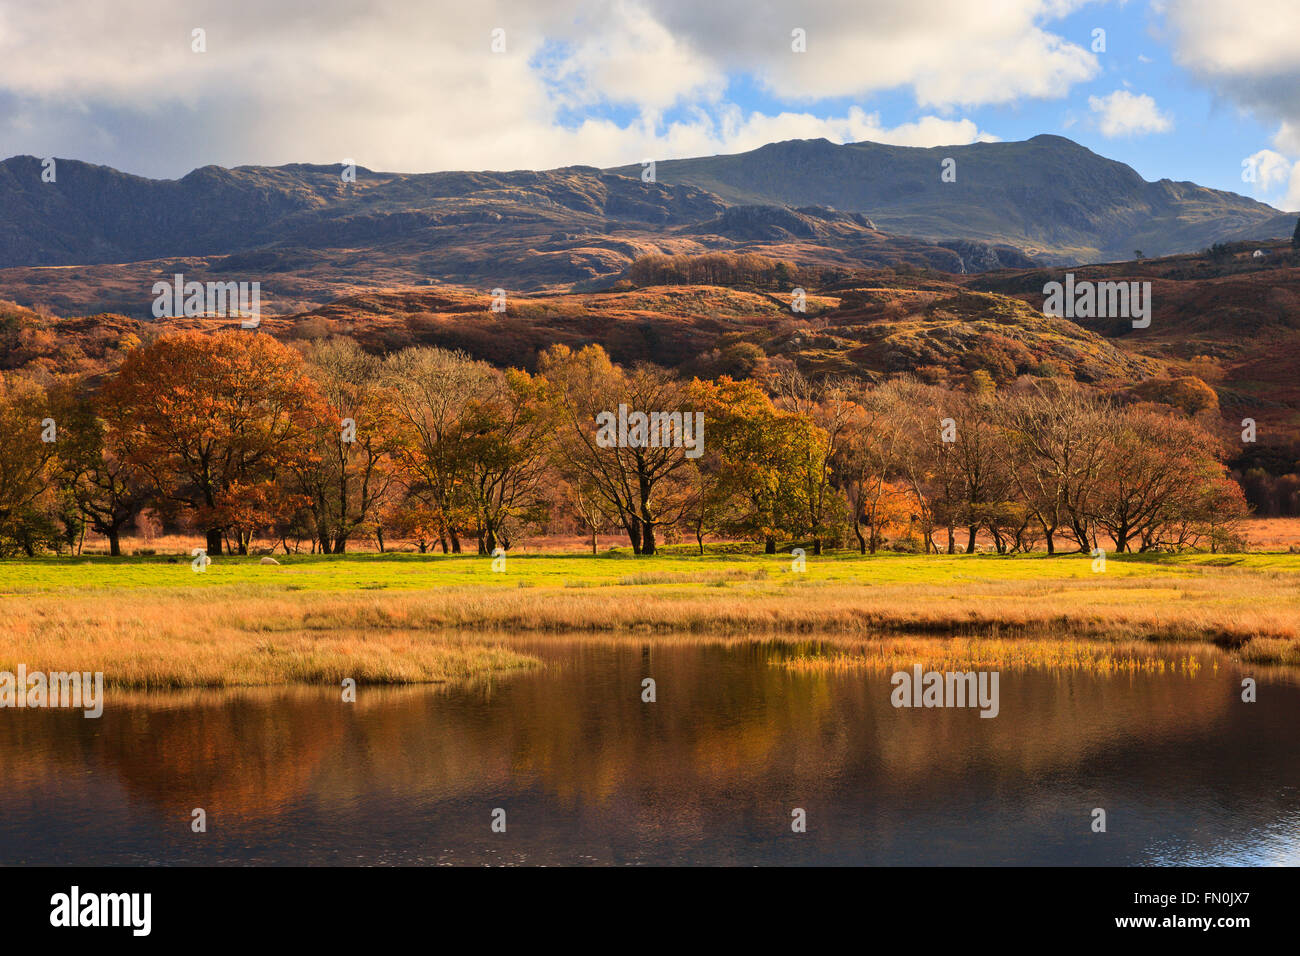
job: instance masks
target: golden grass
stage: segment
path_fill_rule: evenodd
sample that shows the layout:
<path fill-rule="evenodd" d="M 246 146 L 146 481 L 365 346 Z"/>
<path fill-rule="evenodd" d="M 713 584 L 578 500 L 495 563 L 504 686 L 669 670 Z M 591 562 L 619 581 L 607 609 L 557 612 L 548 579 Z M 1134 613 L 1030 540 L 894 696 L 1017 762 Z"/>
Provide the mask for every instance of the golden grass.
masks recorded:
<path fill-rule="evenodd" d="M 225 559 L 206 575 L 194 575 L 185 564 L 62 561 L 7 563 L 0 593 L 0 669 L 101 670 L 119 686 L 223 686 L 295 682 L 336 683 L 346 677 L 381 683 L 455 680 L 527 666 L 535 661 L 505 648 L 503 635 L 648 635 L 746 639 L 811 637 L 851 643 L 887 635 L 1034 639 L 1004 648 L 1005 659 L 1067 667 L 1132 668 L 1134 656 L 1075 647 L 1084 641 L 1214 643 L 1255 664 L 1300 664 L 1300 559 L 1289 555 L 1203 556 L 1165 561 L 1115 560 L 1104 576 L 1091 574 L 1087 558 L 838 557 L 821 560 L 804 575 L 789 573 L 787 557 L 714 556 L 704 559 L 665 557 L 652 559 L 510 558 L 510 574 L 492 573 L 488 562 L 465 559 L 374 557 L 305 560 L 264 568 L 251 559 Z M 862 666 L 860 648 L 836 662 L 798 666 Z"/>
<path fill-rule="evenodd" d="M 987 639 L 954 638 L 945 640 L 896 638 L 885 642 L 865 643 L 849 648 L 835 648 L 827 652 L 794 656 L 781 661 L 782 666 L 796 671 L 825 672 L 868 670 L 891 670 L 918 664 L 926 669 L 941 670 L 1033 669 L 1079 671 L 1101 674 L 1126 673 L 1181 673 L 1194 677 L 1204 665 L 1195 647 L 1167 648 L 1133 642 L 1062 641 L 1037 638 Z M 1217 662 L 1210 661 L 1211 668 L 1217 670 Z"/>
<path fill-rule="evenodd" d="M 363 684 L 400 684 L 462 681 L 540 665 L 538 659 L 506 648 L 499 640 L 479 636 L 352 630 L 265 631 L 222 614 L 220 608 L 183 608 L 164 601 L 152 611 L 139 607 L 112 605 L 97 612 L 77 601 L 66 607 L 37 609 L 31 617 L 10 622 L 0 649 L 0 671 L 15 671 L 20 662 L 30 671 L 102 671 L 108 686 L 138 688 L 221 687 L 305 683 L 340 686 L 345 677 Z"/>

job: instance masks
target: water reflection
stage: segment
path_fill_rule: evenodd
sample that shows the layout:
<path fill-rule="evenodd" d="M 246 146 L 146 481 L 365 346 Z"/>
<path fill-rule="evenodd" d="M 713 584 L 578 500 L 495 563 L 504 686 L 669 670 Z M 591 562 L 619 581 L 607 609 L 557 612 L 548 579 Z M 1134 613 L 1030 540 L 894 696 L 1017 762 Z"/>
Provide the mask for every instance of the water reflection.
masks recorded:
<path fill-rule="evenodd" d="M 1300 746 L 1294 733 L 1300 689 L 1286 676 L 1262 675 L 1259 704 L 1240 703 L 1239 674 L 1225 658 L 1206 654 L 1197 672 L 1003 671 L 1000 716 L 988 721 L 972 710 L 897 710 L 890 706 L 888 671 L 795 672 L 778 664 L 790 648 L 747 643 L 549 640 L 516 643 L 548 660 L 546 669 L 493 682 L 438 688 L 361 688 L 356 704 L 343 704 L 336 690 L 292 688 L 111 696 L 99 721 L 59 712 L 0 712 L 0 862 L 118 863 L 872 863 L 876 864 L 1300 862 Z M 198 806 L 208 812 L 209 832 L 192 834 L 189 814 Z M 1107 809 L 1108 833 L 1090 832 L 1092 808 Z M 793 807 L 807 809 L 808 833 L 790 832 Z M 488 829 L 494 807 L 507 809 L 507 834 Z M 641 679 L 657 680 L 657 703 L 641 702 Z"/>

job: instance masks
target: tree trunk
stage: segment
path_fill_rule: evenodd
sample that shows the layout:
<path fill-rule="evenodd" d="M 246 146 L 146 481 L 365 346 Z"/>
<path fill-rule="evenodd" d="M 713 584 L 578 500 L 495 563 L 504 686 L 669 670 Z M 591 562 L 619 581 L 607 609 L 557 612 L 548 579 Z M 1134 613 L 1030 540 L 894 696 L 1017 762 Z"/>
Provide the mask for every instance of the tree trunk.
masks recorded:
<path fill-rule="evenodd" d="M 955 528 L 950 525 L 947 528 L 947 554 L 951 555 L 956 553 L 955 538 Z"/>
<path fill-rule="evenodd" d="M 974 553 L 977 533 L 977 526 L 972 525 L 968 527 L 968 542 L 966 548 L 966 553 Z"/>
<path fill-rule="evenodd" d="M 209 529 L 206 533 L 206 553 L 209 557 L 216 556 L 220 556 L 223 552 L 223 537 L 221 529 Z"/>
<path fill-rule="evenodd" d="M 814 538 L 813 543 L 813 552 L 814 556 L 820 556 L 822 553 L 823 544 L 821 538 Z"/>
<path fill-rule="evenodd" d="M 593 530 L 591 537 L 591 543 L 592 553 L 594 557 L 598 552 L 598 546 L 597 533 Z"/>
<path fill-rule="evenodd" d="M 628 536 L 635 555 L 641 554 L 642 541 L 640 523 L 637 518 L 631 517 L 623 522 L 625 531 Z"/>
<path fill-rule="evenodd" d="M 120 533 L 116 528 L 107 533 L 110 549 L 110 556 L 117 557 L 121 555 L 120 540 Z"/>
<path fill-rule="evenodd" d="M 642 521 L 642 554 L 648 556 L 656 554 L 656 541 L 654 531 L 654 524 Z"/>
<path fill-rule="evenodd" d="M 764 554 L 776 554 L 776 542 L 773 536 L 766 536 L 765 541 Z"/>

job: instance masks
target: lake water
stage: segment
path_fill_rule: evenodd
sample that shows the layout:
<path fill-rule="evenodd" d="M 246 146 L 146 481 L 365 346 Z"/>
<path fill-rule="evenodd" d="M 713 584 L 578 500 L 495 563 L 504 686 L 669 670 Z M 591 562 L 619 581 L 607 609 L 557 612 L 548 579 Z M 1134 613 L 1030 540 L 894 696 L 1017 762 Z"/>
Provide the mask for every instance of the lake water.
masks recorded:
<path fill-rule="evenodd" d="M 1300 689 L 1293 673 L 1240 670 L 1224 656 L 1202 651 L 1195 673 L 1174 666 L 1162 672 L 1001 671 L 999 716 L 982 720 L 974 709 L 896 709 L 890 705 L 890 671 L 801 672 L 779 665 L 790 649 L 776 644 L 552 640 L 511 642 L 546 659 L 545 669 L 467 686 L 359 689 L 356 703 L 343 703 L 337 690 L 298 688 L 126 695 L 109 691 L 101 720 L 59 711 L 0 710 L 0 863 L 172 864 L 1297 864 L 1300 859 Z M 1258 703 L 1239 700 L 1243 673 L 1259 679 Z M 657 702 L 641 702 L 641 680 L 657 680 Z M 192 809 L 206 810 L 207 833 L 191 832 Z M 791 832 L 792 809 L 806 810 L 807 832 Z M 1092 809 L 1107 813 L 1107 833 L 1091 832 Z M 491 832 L 495 808 L 505 810 L 506 833 Z"/>

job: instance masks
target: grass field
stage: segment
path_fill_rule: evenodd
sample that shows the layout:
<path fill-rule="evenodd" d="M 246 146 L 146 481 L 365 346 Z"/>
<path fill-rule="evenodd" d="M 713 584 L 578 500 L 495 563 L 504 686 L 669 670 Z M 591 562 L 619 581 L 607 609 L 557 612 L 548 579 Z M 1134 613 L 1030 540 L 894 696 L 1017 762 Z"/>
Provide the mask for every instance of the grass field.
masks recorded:
<path fill-rule="evenodd" d="M 700 557 L 684 549 L 645 559 L 622 553 L 591 555 L 512 554 L 498 572 L 489 558 L 431 555 L 276 556 L 280 565 L 262 565 L 257 557 L 217 557 L 202 574 L 192 570 L 189 557 L 51 558 L 0 560 L 0 671 L 25 663 L 29 670 L 103 670 L 110 685 L 146 687 L 337 681 L 403 682 L 459 679 L 535 665 L 536 661 L 505 646 L 510 633 L 552 633 L 753 636 L 814 635 L 857 642 L 886 634 L 979 637 L 1031 637 L 1040 643 L 1079 640 L 1213 642 L 1252 662 L 1300 665 L 1300 554 L 1110 556 L 1099 574 L 1088 556 L 808 556 L 805 571 L 795 572 L 790 555 L 719 554 Z"/>

